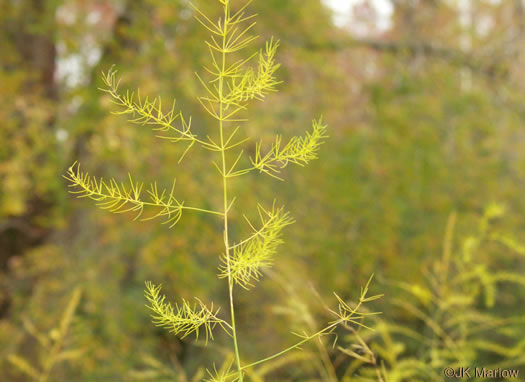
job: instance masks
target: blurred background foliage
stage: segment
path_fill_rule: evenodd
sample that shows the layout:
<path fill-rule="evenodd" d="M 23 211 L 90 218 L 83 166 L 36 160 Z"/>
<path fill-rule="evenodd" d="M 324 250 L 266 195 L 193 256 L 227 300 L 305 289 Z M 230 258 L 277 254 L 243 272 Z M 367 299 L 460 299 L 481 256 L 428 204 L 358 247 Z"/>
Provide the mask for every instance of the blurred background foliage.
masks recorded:
<path fill-rule="evenodd" d="M 311 116 L 323 114 L 331 133 L 316 162 L 306 168 L 285 170 L 285 183 L 254 174 L 231 183 L 238 200 L 232 219 L 234 224 L 258 202 L 271 203 L 274 198 L 287 206 L 297 223 L 288 229 L 277 264 L 255 291 L 238 291 L 240 346 L 247 359 L 257 359 L 294 341 L 291 331 L 313 331 L 329 318 L 319 296 L 333 307 L 332 290 L 353 299 L 373 271 L 376 275 L 374 290 L 387 296 L 376 308 L 383 311 L 375 333 L 340 335 L 339 347 L 313 345 L 250 376 L 254 380 L 288 381 L 377 380 L 383 374 L 390 381 L 442 380 L 439 368 L 452 364 L 461 366 L 490 365 L 523 366 L 525 295 L 523 285 L 525 228 L 523 187 L 525 178 L 524 123 L 525 5 L 522 0 L 392 0 L 388 26 L 380 28 L 374 1 L 353 1 L 353 16 L 335 26 L 331 9 L 319 0 L 264 0 L 250 6 L 258 15 L 257 34 L 280 39 L 280 92 L 253 106 L 244 134 L 253 138 L 248 147 L 253 150 L 256 139 L 297 135 L 309 127 Z M 116 65 L 125 88 L 140 88 L 142 94 L 177 100 L 179 107 L 193 117 L 193 126 L 201 135 L 213 128 L 213 122 L 202 112 L 196 98 L 202 91 L 194 75 L 207 58 L 203 31 L 186 0 L 1 0 L 0 9 L 0 367 L 3 381 L 31 381 L 31 373 L 13 359 L 20 356 L 31 365 L 45 365 L 49 356 L 39 332 L 52 342 L 60 338 L 66 355 L 53 364 L 49 381 L 188 381 L 204 379 L 204 368 L 229 358 L 229 338 L 218 338 L 209 352 L 189 338 L 182 341 L 151 325 L 143 296 L 144 280 L 161 281 L 168 297 L 198 297 L 225 306 L 228 288 L 216 276 L 221 244 L 221 224 L 210 216 L 187 214 L 173 230 L 153 222 L 133 222 L 127 216 L 108 214 L 68 195 L 63 173 L 77 158 L 91 174 L 125 180 L 128 172 L 144 182 L 156 180 L 167 187 L 176 175 L 179 195 L 197 205 L 215 207 L 222 203 L 209 152 L 197 149 L 178 166 L 177 159 L 184 148 L 156 139 L 149 129 L 131 125 L 115 114 L 107 96 L 96 89 L 101 86 L 100 72 Z M 447 250 L 470 255 L 446 266 L 460 278 L 444 290 L 427 281 L 444 274 L 441 257 Z M 83 291 L 66 333 L 59 329 L 78 287 Z M 475 338 L 491 345 L 481 346 L 465 330 L 482 322 L 492 329 Z M 459 347 L 449 354 L 434 324 L 438 325 Z M 207 14 L 218 14 L 220 8 L 212 1 L 194 1 Z M 359 355 L 375 355 L 364 362 L 352 355 L 351 343 L 361 344 Z M 453 212 L 455 237 L 442 241 Z M 479 268 L 486 267 L 476 281 L 462 276 Z M 489 285 L 494 300 L 486 300 L 481 290 Z M 459 332 L 444 317 L 461 321 Z M 429 335 L 429 342 L 406 333 Z M 497 323 L 506 319 L 513 321 L 502 329 Z M 492 236 L 478 225 L 490 224 Z"/>

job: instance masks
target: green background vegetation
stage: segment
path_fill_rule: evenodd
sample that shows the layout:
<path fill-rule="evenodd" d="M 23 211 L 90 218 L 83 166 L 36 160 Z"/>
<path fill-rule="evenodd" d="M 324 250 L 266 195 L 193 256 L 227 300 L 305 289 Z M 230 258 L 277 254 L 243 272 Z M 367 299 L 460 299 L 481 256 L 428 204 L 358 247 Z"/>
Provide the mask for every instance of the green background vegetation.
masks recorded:
<path fill-rule="evenodd" d="M 274 381 L 376 380 L 379 368 L 388 381 L 441 381 L 444 366 L 484 366 L 521 367 L 525 364 L 524 309 L 525 231 L 524 165 L 525 11 L 522 0 L 476 1 L 461 12 L 454 1 L 395 1 L 390 29 L 374 33 L 374 21 L 365 5 L 356 10 L 368 20 L 368 33 L 356 35 L 334 26 L 329 10 L 318 0 L 259 0 L 250 7 L 258 16 L 256 31 L 262 39 L 279 38 L 279 92 L 252 106 L 246 130 L 252 145 L 260 139 L 270 140 L 276 134 L 301 135 L 317 114 L 328 124 L 330 139 L 320 148 L 320 159 L 303 168 L 285 169 L 284 182 L 254 174 L 232 182 L 232 190 L 238 197 L 231 225 L 242 222 L 242 211 L 253 211 L 257 201 L 269 206 L 275 198 L 286 206 L 297 223 L 286 229 L 276 264 L 253 291 L 237 293 L 240 346 L 246 358 L 255 360 L 297 341 L 290 332 L 314 331 L 333 319 L 323 305 L 335 306 L 334 290 L 345 300 L 358 298 L 360 288 L 374 271 L 373 291 L 386 295 L 371 308 L 384 314 L 368 323 L 376 332 L 340 332 L 335 348 L 332 337 L 297 352 L 247 379 Z M 99 73 L 115 64 L 125 88 L 140 88 L 143 94 L 177 100 L 179 107 L 193 117 L 193 128 L 203 136 L 217 127 L 196 101 L 202 90 L 193 72 L 207 62 L 206 31 L 195 21 L 187 0 L 2 1 L 0 10 L 0 377 L 13 382 L 32 380 L 29 368 L 44 369 L 55 355 L 49 381 L 188 381 L 204 379 L 204 368 L 220 367 L 231 355 L 229 337 L 220 337 L 206 349 L 188 337 L 182 341 L 151 324 L 143 293 L 145 279 L 161 282 L 168 298 L 200 298 L 227 307 L 228 290 L 216 274 L 222 243 L 220 222 L 210 216 L 187 214 L 173 230 L 156 222 L 132 222 L 129 216 L 109 214 L 67 194 L 67 183 L 61 176 L 76 159 L 93 175 L 126 180 L 128 171 L 143 182 L 156 180 L 167 188 L 176 175 L 179 196 L 211 209 L 221 208 L 222 195 L 216 174 L 209 169 L 213 154 L 199 148 L 180 164 L 176 164 L 184 147 L 157 140 L 149 129 L 129 124 L 123 117 L 110 114 L 114 108 L 108 97 L 96 89 L 103 86 Z M 206 14 L 219 15 L 218 1 L 194 1 Z M 60 339 L 68 353 L 48 351 Z M 76 312 L 71 319 L 67 313 L 74 304 Z"/>

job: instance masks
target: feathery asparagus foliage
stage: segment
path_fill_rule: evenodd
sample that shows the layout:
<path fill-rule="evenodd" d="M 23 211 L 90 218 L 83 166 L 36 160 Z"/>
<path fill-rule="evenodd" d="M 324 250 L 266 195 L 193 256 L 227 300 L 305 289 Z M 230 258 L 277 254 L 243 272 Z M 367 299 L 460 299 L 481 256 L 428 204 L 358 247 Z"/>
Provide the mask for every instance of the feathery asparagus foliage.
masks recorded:
<path fill-rule="evenodd" d="M 27 332 L 39 342 L 41 356 L 40 359 L 40 365 L 34 366 L 26 359 L 14 354 L 8 356 L 8 361 L 18 370 L 36 382 L 46 382 L 50 380 L 53 369 L 56 365 L 62 362 L 74 360 L 80 358 L 83 354 L 82 349 L 64 349 L 66 339 L 72 323 L 74 315 L 81 298 L 81 288 L 75 288 L 72 293 L 69 301 L 63 314 L 58 327 L 49 331 L 49 334 L 42 333 L 29 319 L 24 319 L 24 326 Z"/>
<path fill-rule="evenodd" d="M 229 213 L 236 199 L 229 194 L 228 185 L 229 179 L 257 171 L 279 179 L 280 171 L 290 163 L 302 166 L 317 158 L 318 151 L 326 137 L 326 128 L 321 119 L 313 121 L 312 131 L 301 137 L 293 137 L 284 145 L 278 135 L 268 151 L 263 154 L 263 142 L 255 144 L 255 156 L 243 161 L 244 153 L 239 147 L 249 140 L 237 137 L 240 127 L 231 125 L 246 121 L 242 114 L 246 111 L 249 101 L 262 100 L 275 90 L 279 82 L 274 76 L 278 68 L 275 58 L 279 43 L 272 38 L 259 53 L 239 59 L 240 53 L 258 38 L 250 34 L 255 24 L 254 15 L 245 15 L 249 1 L 234 13 L 229 0 L 219 0 L 223 11 L 222 17 L 215 23 L 195 6 L 195 18 L 211 35 L 206 43 L 210 56 L 210 64 L 204 67 L 206 74 L 196 76 L 205 94 L 197 99 L 206 113 L 217 122 L 216 136 L 199 137 L 191 129 L 191 117 L 186 119 L 173 101 L 168 112 L 164 111 L 161 98 L 142 98 L 139 92 L 122 91 L 114 68 L 103 74 L 104 90 L 119 108 L 116 114 L 129 115 L 132 123 L 150 126 L 154 131 L 162 133 L 156 136 L 171 142 L 188 144 L 181 158 L 195 145 L 218 153 L 219 160 L 212 163 L 222 178 L 223 204 L 221 211 L 208 210 L 197 207 L 190 207 L 175 197 L 174 190 L 159 190 L 154 182 L 150 187 L 144 200 L 143 183 L 135 182 L 129 175 L 129 185 L 111 180 L 98 179 L 82 172 L 77 164 L 72 165 L 66 175 L 73 193 L 95 200 L 100 207 L 116 213 L 135 212 L 135 219 L 147 220 L 159 217 L 172 227 L 179 221 L 185 211 L 217 215 L 223 222 L 224 251 L 220 257 L 219 276 L 227 280 L 230 311 L 230 321 L 218 318 L 218 311 L 198 300 L 193 306 L 186 300 L 174 307 L 160 294 L 160 287 L 147 281 L 145 292 L 155 323 L 182 337 L 204 331 L 207 339 L 213 339 L 212 331 L 217 324 L 232 338 L 235 357 L 235 371 L 225 370 L 209 374 L 213 381 L 243 381 L 245 370 L 282 355 L 317 337 L 331 333 L 337 325 L 361 324 L 366 315 L 359 310 L 362 305 L 381 296 L 367 298 L 368 284 L 362 291 L 359 305 L 352 308 L 338 297 L 339 311 L 334 313 L 337 319 L 324 329 L 312 335 L 306 335 L 299 343 L 260 361 L 243 365 L 238 344 L 235 318 L 234 285 L 249 289 L 262 275 L 261 268 L 271 266 L 284 228 L 293 222 L 288 213 L 274 204 L 270 210 L 258 205 L 261 227 L 257 229 L 246 219 L 254 234 L 231 245 Z M 146 208 L 154 211 L 144 219 L 143 213 Z M 245 162 L 252 163 L 250 168 L 238 168 Z M 255 67 L 250 63 L 257 58 Z"/>
<path fill-rule="evenodd" d="M 495 203 L 486 208 L 476 231 L 455 245 L 454 235 L 457 217 L 455 213 L 450 215 L 446 229 L 442 255 L 428 267 L 424 268 L 426 284 L 392 283 L 402 291 L 402 298 L 389 300 L 393 305 L 404 312 L 403 322 L 409 316 L 419 322 L 421 330 L 416 331 L 407 327 L 387 320 L 377 320 L 374 332 L 353 333 L 347 337 L 352 344 L 357 338 L 364 352 L 356 352 L 354 347 L 341 350 L 355 360 L 346 372 L 343 381 L 353 381 L 355 375 L 361 375 L 357 380 L 369 380 L 376 377 L 379 381 L 404 382 L 419 380 L 437 381 L 443 379 L 443 370 L 448 367 L 456 368 L 468 366 L 484 367 L 488 369 L 516 369 L 525 365 L 523 332 L 525 317 L 514 314 L 512 301 L 518 294 L 516 287 L 525 286 L 525 277 L 515 271 L 505 269 L 505 259 L 500 256 L 494 256 L 494 251 L 521 256 L 525 255 L 522 245 L 511 236 L 497 229 L 496 221 L 504 216 L 504 207 Z M 377 358 L 382 359 L 382 363 L 375 362 Z"/>
<path fill-rule="evenodd" d="M 221 260 L 223 263 L 219 277 L 226 278 L 230 275 L 237 284 L 247 289 L 252 286 L 251 280 L 258 280 L 261 275 L 261 267 L 267 267 L 272 265 L 277 246 L 282 243 L 281 236 L 281 232 L 284 227 L 293 223 L 288 212 L 284 212 L 283 208 L 276 209 L 274 204 L 271 211 L 265 210 L 262 206 L 258 205 L 258 211 L 262 225 L 260 229 L 256 230 L 249 220 L 245 218 L 254 232 L 252 236 L 232 246 L 233 253 L 230 259 L 223 256 Z"/>
<path fill-rule="evenodd" d="M 262 142 L 257 145 L 255 158 L 251 160 L 255 169 L 280 179 L 276 174 L 289 163 L 297 164 L 301 166 L 307 164 L 312 160 L 317 158 L 316 154 L 325 137 L 325 133 L 326 127 L 322 124 L 321 120 L 313 122 L 313 127 L 312 132 L 306 132 L 305 137 L 293 137 L 285 146 L 281 148 L 282 141 L 282 137 L 278 136 L 268 152 L 264 156 L 261 152 Z"/>
<path fill-rule="evenodd" d="M 205 332 L 206 338 L 206 342 L 213 337 L 212 331 L 215 324 L 224 322 L 216 317 L 218 310 L 213 311 L 213 305 L 209 308 L 201 301 L 197 299 L 197 303 L 192 307 L 189 302 L 183 299 L 181 305 L 175 305 L 174 309 L 171 304 L 165 302 L 165 296 L 160 295 L 161 286 L 155 286 L 150 282 L 146 282 L 146 297 L 154 314 L 153 318 L 156 325 L 169 329 L 173 334 L 178 335 L 182 338 L 194 333 L 198 340 L 201 327 Z"/>
<path fill-rule="evenodd" d="M 184 206 L 184 202 L 180 202 L 175 198 L 174 193 L 176 183 L 175 180 L 169 193 L 166 189 L 159 190 L 156 183 L 152 183 L 147 191 L 148 197 L 147 202 L 142 198 L 143 183 L 134 182 L 130 174 L 129 176 L 129 186 L 122 182 L 120 184 L 113 178 L 107 181 L 102 178 L 98 180 L 87 173 L 80 172 L 80 164 L 73 164 L 68 170 L 65 176 L 71 183 L 69 186 L 75 188 L 69 192 L 76 194 L 81 198 L 86 197 L 96 201 L 99 207 L 115 213 L 136 212 L 134 220 L 140 219 L 144 221 L 160 217 L 165 219 L 164 224 L 170 224 L 170 228 L 177 224 L 181 217 L 183 209 L 190 210 L 194 210 L 211 214 L 222 215 L 222 213 L 193 207 Z M 148 207 L 157 212 L 148 217 L 142 217 L 145 207 Z"/>

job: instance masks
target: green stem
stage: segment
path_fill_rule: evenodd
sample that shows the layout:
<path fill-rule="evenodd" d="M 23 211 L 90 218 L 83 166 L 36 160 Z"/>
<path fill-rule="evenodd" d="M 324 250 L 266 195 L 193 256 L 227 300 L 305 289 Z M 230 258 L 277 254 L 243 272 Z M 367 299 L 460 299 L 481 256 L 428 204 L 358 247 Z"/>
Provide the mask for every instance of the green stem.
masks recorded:
<path fill-rule="evenodd" d="M 226 45 L 227 25 L 229 14 L 228 4 L 224 4 L 224 19 L 222 61 L 222 68 L 219 79 L 219 123 L 220 137 L 222 168 L 224 204 L 224 242 L 226 254 L 226 258 L 228 278 L 229 295 L 231 319 L 231 327 L 235 353 L 239 382 L 243 382 L 243 376 L 237 339 L 233 294 L 233 288 L 234 284 L 231 276 L 230 249 L 228 233 L 228 209 L 229 211 L 227 188 L 227 177 L 224 134 L 223 132 L 224 112 L 223 94 L 224 76 L 226 61 Z"/>
<path fill-rule="evenodd" d="M 99 192 L 94 192 L 93 189 L 87 187 L 77 183 L 77 186 L 82 188 L 88 197 L 92 198 L 96 197 L 100 199 L 94 199 L 97 200 L 112 199 L 124 203 L 129 203 L 137 205 L 147 206 L 154 207 L 166 207 L 166 204 L 162 204 L 151 202 L 147 202 L 140 200 L 136 200 L 129 198 L 112 196 L 106 193 L 106 194 Z M 191 207 L 183 205 L 179 208 L 187 210 L 216 215 L 223 215 L 223 213 L 221 212 L 195 207 Z M 176 205 L 172 207 L 174 210 L 178 207 Z"/>
<path fill-rule="evenodd" d="M 243 376 L 240 359 L 236 330 L 233 294 L 233 280 L 231 276 L 230 259 L 230 253 L 228 231 L 228 208 L 227 185 L 227 178 L 223 176 L 224 211 L 224 242 L 226 254 L 228 278 L 229 296 L 230 303 L 231 323 L 232 334 L 234 345 L 237 367 L 239 374 L 239 381 L 243 382 Z M 226 168 L 225 152 L 221 151 L 223 170 Z M 223 141 L 223 124 L 221 119 L 220 123 L 221 145 Z M 221 88 L 222 83 L 220 83 L 219 88 Z"/>
<path fill-rule="evenodd" d="M 199 208 L 193 207 L 182 206 L 182 209 L 190 210 L 205 213 L 217 215 L 223 215 L 223 213 L 221 212 L 210 210 L 203 209 Z"/>
<path fill-rule="evenodd" d="M 297 343 L 273 355 L 260 360 L 250 364 L 243 366 L 242 369 L 246 369 L 268 361 L 278 357 L 288 352 L 297 348 L 303 344 L 319 336 L 332 329 L 338 325 L 343 321 L 339 320 L 334 322 L 330 325 L 310 336 L 304 338 L 304 339 Z"/>

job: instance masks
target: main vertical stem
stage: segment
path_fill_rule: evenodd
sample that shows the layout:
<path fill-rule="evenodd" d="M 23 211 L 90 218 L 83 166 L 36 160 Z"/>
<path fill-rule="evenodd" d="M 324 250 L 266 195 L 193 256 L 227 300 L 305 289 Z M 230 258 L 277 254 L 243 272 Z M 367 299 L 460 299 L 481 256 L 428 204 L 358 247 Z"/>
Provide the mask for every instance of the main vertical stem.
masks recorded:
<path fill-rule="evenodd" d="M 233 280 L 231 276 L 230 259 L 230 250 L 228 232 L 228 208 L 227 185 L 226 168 L 225 153 L 223 149 L 222 154 L 223 187 L 224 201 L 224 242 L 226 255 L 228 278 L 229 294 L 231 318 L 232 335 L 234 344 L 236 360 L 239 376 L 239 381 L 243 382 L 243 377 L 237 340 L 235 318 L 233 295 Z M 221 145 L 224 145 L 221 120 L 220 125 Z"/>
<path fill-rule="evenodd" d="M 225 65 L 226 65 L 226 53 L 225 55 L 226 44 L 227 26 L 229 15 L 228 2 L 224 6 L 224 25 L 222 47 L 223 47 L 222 58 L 222 68 L 219 79 L 219 95 L 220 99 L 219 110 L 221 155 L 222 163 L 223 188 L 224 202 L 224 241 L 227 267 L 230 307 L 232 332 L 237 368 L 239 376 L 239 382 L 243 382 L 243 376 L 237 339 L 233 295 L 233 288 L 234 284 L 231 275 L 230 252 L 228 229 L 228 214 L 229 210 L 228 199 L 226 163 L 224 136 L 223 130 L 224 114 L 223 92 Z"/>

